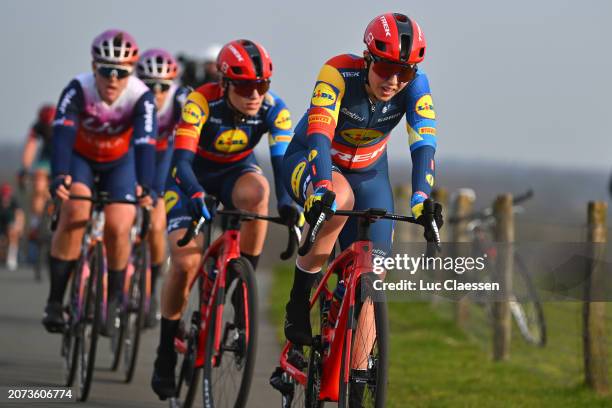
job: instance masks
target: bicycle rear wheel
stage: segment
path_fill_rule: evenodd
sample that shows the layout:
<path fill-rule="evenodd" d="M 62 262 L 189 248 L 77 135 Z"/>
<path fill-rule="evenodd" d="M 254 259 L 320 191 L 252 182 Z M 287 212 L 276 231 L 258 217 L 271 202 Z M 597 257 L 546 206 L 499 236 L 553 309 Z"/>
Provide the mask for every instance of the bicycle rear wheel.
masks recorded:
<path fill-rule="evenodd" d="M 206 345 L 203 384 L 203 392 L 204 406 L 212 408 L 233 407 L 237 408 L 246 406 L 255 364 L 258 325 L 257 316 L 257 291 L 253 268 L 248 260 L 244 258 L 237 258 L 230 261 L 227 266 L 228 285 L 225 293 L 217 292 L 211 319 L 211 323 Z M 219 331 L 220 341 L 219 353 L 215 355 L 214 344 L 215 331 Z M 214 325 L 221 307 L 225 300 L 223 313 L 220 317 L 220 326 Z M 231 283 L 229 277 L 235 277 Z"/>
<path fill-rule="evenodd" d="M 124 317 L 122 324 L 125 328 L 124 341 L 124 358 L 125 382 L 130 383 L 133 377 L 137 360 L 141 331 L 144 326 L 147 276 L 150 270 L 149 260 L 148 245 L 147 241 L 141 241 L 137 247 L 134 264 L 135 270 L 130 282 L 128 307 Z"/>
<path fill-rule="evenodd" d="M 381 301 L 380 294 L 374 291 L 373 282 L 379 278 L 372 273 L 361 274 L 356 287 L 354 310 L 349 310 L 348 317 L 347 336 L 351 328 L 351 341 L 345 341 L 342 353 L 339 386 L 339 407 L 344 408 L 371 407 L 380 408 L 385 407 L 388 360 L 388 327 L 386 302 Z"/>
<path fill-rule="evenodd" d="M 546 346 L 546 327 L 542 305 L 535 287 L 525 264 L 519 255 L 516 252 L 514 256 L 515 270 L 513 285 L 513 294 L 509 301 L 511 313 L 523 338 L 529 343 L 542 347 Z"/>
<path fill-rule="evenodd" d="M 86 401 L 90 390 L 95 362 L 99 327 L 102 320 L 103 286 L 103 278 L 104 264 L 102 243 L 98 242 L 94 248 L 93 252 L 89 261 L 90 272 L 90 276 L 87 283 L 87 293 L 83 303 L 85 305 L 83 318 L 78 327 L 79 345 L 78 349 L 79 353 L 77 374 L 79 379 L 78 386 L 78 399 L 81 401 Z"/>

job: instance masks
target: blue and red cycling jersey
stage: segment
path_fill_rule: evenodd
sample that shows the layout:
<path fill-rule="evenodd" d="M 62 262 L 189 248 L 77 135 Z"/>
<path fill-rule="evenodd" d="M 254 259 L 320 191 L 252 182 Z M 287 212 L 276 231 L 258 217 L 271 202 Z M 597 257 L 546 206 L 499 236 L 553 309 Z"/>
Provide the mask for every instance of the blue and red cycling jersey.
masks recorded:
<path fill-rule="evenodd" d="M 386 160 L 386 149 L 391 130 L 405 117 L 413 165 L 412 176 L 413 193 L 411 208 L 414 215 L 419 216 L 422 211 L 422 202 L 430 195 L 434 182 L 434 155 L 436 147 L 436 118 L 427 77 L 422 70 L 417 71 L 415 78 L 400 91 L 388 102 L 374 102 L 369 99 L 366 89 L 367 72 L 364 58 L 349 54 L 343 54 L 328 60 L 320 71 L 311 99 L 310 107 L 296 126 L 290 150 L 308 149 L 308 164 L 314 187 L 325 186 L 331 189 L 331 176 L 332 166 L 352 172 L 364 172 L 374 169 L 380 160 Z M 299 182 L 301 176 L 296 173 L 291 186 L 296 196 L 299 188 L 295 183 Z"/>
<path fill-rule="evenodd" d="M 183 108 L 181 118 L 175 133 L 175 149 L 171 174 L 173 179 L 188 197 L 204 191 L 198 179 L 206 179 L 207 174 L 216 174 L 223 169 L 248 161 L 254 161 L 254 149 L 264 134 L 269 133 L 268 141 L 275 182 L 275 189 L 278 206 L 292 203 L 282 183 L 281 174 L 282 158 L 291 139 L 291 122 L 290 113 L 282 99 L 269 91 L 265 96 L 261 107 L 255 116 L 244 116 L 231 107 L 224 95 L 224 90 L 219 83 L 206 84 L 189 94 Z"/>
<path fill-rule="evenodd" d="M 58 104 L 53 134 L 52 175 L 70 174 L 73 152 L 94 165 L 103 164 L 107 167 L 126 158 L 132 157 L 129 153 L 134 150 L 137 180 L 140 186 L 152 188 L 155 166 L 155 151 L 157 128 L 156 108 L 153 95 L 142 81 L 133 76 L 129 77 L 127 87 L 110 106 L 100 98 L 93 73 L 84 73 L 73 79 L 63 91 Z"/>

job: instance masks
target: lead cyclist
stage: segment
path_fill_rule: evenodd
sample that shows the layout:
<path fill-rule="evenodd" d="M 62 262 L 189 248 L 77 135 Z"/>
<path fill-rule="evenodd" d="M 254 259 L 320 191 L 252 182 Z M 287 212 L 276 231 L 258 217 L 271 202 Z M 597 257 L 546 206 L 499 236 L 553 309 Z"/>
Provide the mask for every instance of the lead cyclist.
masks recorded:
<path fill-rule="evenodd" d="M 361 210 L 374 207 L 394 211 L 392 191 L 388 173 L 386 146 L 391 132 L 405 116 L 412 162 L 412 183 L 413 191 L 409 205 L 412 215 L 424 225 L 423 203 L 429 196 L 434 183 L 434 155 L 436 148 L 436 117 L 427 76 L 418 66 L 425 57 L 426 41 L 420 25 L 405 15 L 394 12 L 376 16 L 368 25 L 364 34 L 366 49 L 361 56 L 346 54 L 335 56 L 325 63 L 319 73 L 311 98 L 310 107 L 296 127 L 294 136 L 284 157 L 283 180 L 287 189 L 297 203 L 305 207 L 306 220 L 311 224 L 315 221 L 322 197 L 329 191 L 335 192 L 335 201 L 329 210 Z M 357 222 L 356 218 L 332 217 L 323 226 L 310 252 L 297 258 L 293 285 L 286 308 L 285 333 L 288 340 L 297 345 L 312 345 L 312 332 L 309 315 L 309 294 L 317 276 L 338 238 L 342 251 L 355 241 L 357 234 Z M 375 256 L 388 256 L 391 250 L 393 225 L 391 220 L 381 220 L 372 225 L 371 230 Z M 441 207 L 436 205 L 436 223 L 442 225 Z M 350 367 L 355 370 L 367 367 Z"/>

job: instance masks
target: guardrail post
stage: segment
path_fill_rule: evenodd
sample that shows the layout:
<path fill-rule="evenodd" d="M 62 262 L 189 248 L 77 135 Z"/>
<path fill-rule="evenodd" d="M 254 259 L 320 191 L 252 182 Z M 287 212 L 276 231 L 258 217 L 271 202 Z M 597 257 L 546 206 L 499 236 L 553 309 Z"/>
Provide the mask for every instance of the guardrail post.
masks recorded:
<path fill-rule="evenodd" d="M 452 227 L 451 235 L 453 246 L 453 256 L 470 256 L 466 243 L 470 243 L 471 239 L 467 229 L 468 222 L 464 220 L 460 220 Z M 475 199 L 474 192 L 469 189 L 461 189 L 458 193 L 453 204 L 453 216 L 460 218 L 469 216 L 472 212 Z M 464 296 L 455 303 L 455 321 L 458 327 L 465 329 L 469 318 L 469 298 Z"/>
<path fill-rule="evenodd" d="M 605 322 L 605 304 L 602 292 L 606 286 L 604 276 L 605 272 L 603 263 L 605 247 L 603 244 L 607 241 L 606 218 L 607 204 L 601 201 L 588 203 L 588 234 L 587 241 L 594 244 L 591 253 L 591 260 L 588 264 L 589 271 L 586 275 L 590 277 L 585 286 L 585 299 L 583 305 L 583 344 L 585 375 L 585 383 L 596 392 L 603 395 L 609 393 L 607 344 Z"/>
<path fill-rule="evenodd" d="M 495 270 L 496 281 L 500 284 L 500 289 L 504 296 L 504 300 L 493 302 L 493 360 L 498 361 L 507 360 L 509 357 L 511 338 L 511 314 L 508 297 L 512 290 L 513 253 L 514 231 L 513 203 L 511 194 L 504 194 L 497 197 L 493 205 L 493 213 L 496 221 L 494 235 L 499 248 Z"/>

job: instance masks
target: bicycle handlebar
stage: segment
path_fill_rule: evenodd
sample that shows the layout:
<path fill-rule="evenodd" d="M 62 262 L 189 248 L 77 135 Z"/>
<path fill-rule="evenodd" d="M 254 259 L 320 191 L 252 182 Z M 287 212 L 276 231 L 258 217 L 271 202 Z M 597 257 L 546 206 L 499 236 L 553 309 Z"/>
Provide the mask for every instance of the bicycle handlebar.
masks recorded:
<path fill-rule="evenodd" d="M 385 209 L 375 208 L 371 208 L 364 210 L 337 210 L 333 215 L 358 217 L 370 219 L 372 221 L 379 219 L 388 219 L 396 221 L 412 223 L 425 226 L 418 221 L 414 217 L 391 213 Z M 314 226 L 309 228 L 304 244 L 299 248 L 298 253 L 300 256 L 304 256 L 310 251 L 320 228 L 325 220 L 329 218 L 323 209 Z M 434 238 L 432 242 L 436 244 L 437 250 L 440 250 L 440 237 L 438 228 L 434 218 L 434 202 L 431 200 L 425 200 L 423 214 L 426 218 L 425 223 L 430 226 L 434 234 Z"/>
<path fill-rule="evenodd" d="M 247 212 L 242 210 L 219 210 L 218 214 L 237 217 L 241 220 L 248 221 L 256 219 L 263 220 L 277 224 L 287 226 L 289 237 L 287 248 L 280 255 L 281 260 L 286 260 L 292 257 L 298 244 L 300 232 L 298 225 L 288 225 L 281 217 L 275 216 L 270 216 Z M 203 217 L 198 220 L 193 219 L 185 234 L 177 242 L 177 246 L 182 247 L 186 245 L 200 233 L 202 225 L 206 222 Z"/>

